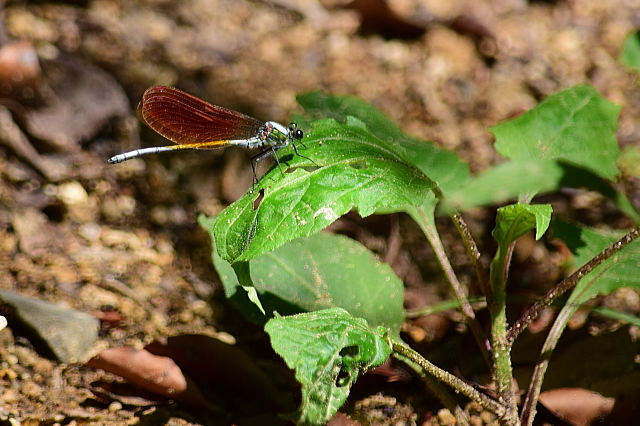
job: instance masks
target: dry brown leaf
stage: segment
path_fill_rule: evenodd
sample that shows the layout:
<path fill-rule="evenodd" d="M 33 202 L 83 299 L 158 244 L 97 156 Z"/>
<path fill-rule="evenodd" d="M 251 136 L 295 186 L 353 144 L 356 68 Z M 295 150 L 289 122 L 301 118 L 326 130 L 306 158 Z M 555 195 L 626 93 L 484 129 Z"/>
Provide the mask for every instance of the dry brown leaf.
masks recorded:
<path fill-rule="evenodd" d="M 171 358 L 154 355 L 146 350 L 138 350 L 128 347 L 123 347 L 105 350 L 87 362 L 89 367 L 102 369 L 122 377 L 138 386 L 169 398 L 200 407 L 210 408 L 210 404 L 202 394 L 197 386 L 190 378 L 186 377 L 178 366 Z"/>
<path fill-rule="evenodd" d="M 196 378 L 201 386 L 214 386 L 220 389 L 228 389 L 236 395 L 255 404 L 261 404 L 266 407 L 274 407 L 279 411 L 291 411 L 296 408 L 291 402 L 285 399 L 274 385 L 271 380 L 255 363 L 250 357 L 239 348 L 208 336 L 202 335 L 182 335 L 168 338 L 166 344 L 154 342 L 145 348 L 150 352 L 158 355 L 169 356 L 192 377 Z"/>
<path fill-rule="evenodd" d="M 559 418 L 575 426 L 588 426 L 610 413 L 615 403 L 615 399 L 606 397 L 594 392 L 585 389 L 577 388 L 558 388 L 541 393 L 539 400 L 546 407 Z"/>

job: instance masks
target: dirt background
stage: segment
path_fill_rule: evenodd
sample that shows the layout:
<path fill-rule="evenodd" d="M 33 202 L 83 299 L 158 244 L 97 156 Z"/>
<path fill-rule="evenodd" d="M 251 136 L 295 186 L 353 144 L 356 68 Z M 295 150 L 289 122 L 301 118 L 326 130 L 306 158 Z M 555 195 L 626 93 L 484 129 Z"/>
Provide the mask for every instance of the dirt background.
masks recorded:
<path fill-rule="evenodd" d="M 80 362 L 104 349 L 128 346 L 139 349 L 154 340 L 199 333 L 241 347 L 242 355 L 213 348 L 201 372 L 214 371 L 202 388 L 208 404 L 191 395 L 178 405 L 141 391 L 115 392 L 122 379 L 80 363 L 62 362 L 36 344 L 32 331 L 12 326 L 11 310 L 5 310 L 11 325 L 0 334 L 0 424 L 222 424 L 283 424 L 273 413 L 292 406 L 296 391 L 285 368 L 270 351 L 265 336 L 225 302 L 210 258 L 209 237 L 195 224 L 198 213 L 215 214 L 250 188 L 252 177 L 247 151 L 236 149 L 156 155 L 107 166 L 110 156 L 136 148 L 168 144 L 139 123 L 134 110 L 145 89 L 158 84 L 178 87 L 208 101 L 264 119 L 286 123 L 297 111 L 296 94 L 314 90 L 359 96 L 381 109 L 410 133 L 456 151 L 476 173 L 499 161 L 488 127 L 523 113 L 549 94 L 576 84 L 590 83 L 606 98 L 622 106 L 618 136 L 621 145 L 639 145 L 640 92 L 634 75 L 617 60 L 625 37 L 640 24 L 640 3 L 632 0 L 525 1 L 521 0 L 369 0 L 279 0 L 267 1 L 219 0 L 79 0 L 75 2 L 7 1 L 3 3 L 0 43 L 0 289 L 88 313 L 102 321 L 98 339 L 89 352 L 74 353 Z M 390 263 L 407 285 L 406 307 L 415 309 L 450 297 L 440 278 L 432 275 L 434 260 L 420 231 L 403 215 L 362 220 L 350 214 L 332 229 L 355 237 Z M 361 380 L 348 407 L 363 409 L 375 424 L 445 423 L 449 420 L 416 379 L 407 380 L 396 369 L 389 374 Z M 405 326 L 407 340 L 454 369 L 460 359 L 447 350 L 463 347 L 465 329 L 454 312 L 413 320 Z M 631 224 L 595 194 L 570 193 L 553 200 L 555 209 L 591 225 L 622 228 Z M 523 293 L 540 294 L 562 274 L 549 251 L 534 244 L 523 244 L 519 256 Z M 491 211 L 477 210 L 467 216 L 479 241 L 490 252 Z M 456 238 L 447 248 L 463 281 L 472 281 L 472 270 Z M 626 290 L 603 302 L 637 315 L 640 302 L 636 292 Z M 604 358 L 631 341 L 628 328 L 608 346 L 600 345 Z M 618 328 L 610 323 L 596 326 L 583 319 L 575 324 L 577 334 Z M 637 207 L 640 202 L 637 181 L 630 177 L 622 184 Z M 247 374 L 228 366 L 244 355 L 251 365 Z M 486 414 L 476 413 L 476 425 L 492 421 Z M 61 347 L 78 331 L 61 336 Z M 455 235 L 443 220 L 442 233 Z M 285 396 L 263 397 L 272 390 Z"/>

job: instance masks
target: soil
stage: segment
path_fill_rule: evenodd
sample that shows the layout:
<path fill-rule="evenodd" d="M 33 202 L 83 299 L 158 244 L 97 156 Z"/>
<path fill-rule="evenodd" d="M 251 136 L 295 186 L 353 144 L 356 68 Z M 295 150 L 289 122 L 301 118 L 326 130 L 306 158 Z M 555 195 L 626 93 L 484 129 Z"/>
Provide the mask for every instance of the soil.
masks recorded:
<path fill-rule="evenodd" d="M 142 147 L 169 144 L 139 122 L 134 110 L 146 88 L 156 85 L 176 86 L 204 100 L 266 120 L 288 123 L 294 113 L 301 113 L 295 95 L 315 90 L 359 96 L 387 114 L 408 133 L 457 152 L 476 174 L 499 161 L 489 127 L 529 110 L 548 95 L 581 82 L 593 85 L 605 98 L 622 106 L 618 136 L 621 146 L 639 146 L 640 93 L 636 74 L 620 65 L 619 56 L 625 38 L 640 24 L 640 5 L 630 0 L 576 0 L 540 1 L 508 0 L 387 0 L 277 0 L 267 1 L 71 0 L 67 2 L 4 2 L 0 59 L 0 140 L 0 289 L 87 313 L 99 319 L 101 326 L 93 347 L 71 362 L 63 362 L 36 343 L 29 331 L 10 326 L 0 333 L 0 424 L 46 424 L 253 425 L 286 424 L 275 413 L 294 406 L 296 388 L 287 369 L 270 350 L 266 336 L 225 301 L 219 279 L 211 263 L 210 240 L 197 223 L 198 214 L 215 215 L 252 186 L 251 153 L 240 148 L 152 155 L 111 166 L 105 161 L 113 155 Z M 241 352 L 223 355 L 202 394 L 180 402 L 135 388 L 122 391 L 123 379 L 83 363 L 106 348 L 141 348 L 153 342 L 167 343 L 170 336 L 204 335 L 235 345 Z M 350 213 L 331 229 L 354 237 L 388 261 L 406 284 L 405 307 L 415 309 L 452 297 L 440 275 L 424 237 L 406 215 L 362 219 Z M 362 378 L 345 410 L 364 424 L 450 424 L 451 419 L 417 379 L 405 380 L 396 372 Z M 450 356 L 450 348 L 464 348 L 469 338 L 458 314 L 449 312 L 406 321 L 404 338 L 454 371 L 463 355 Z M 589 193 L 571 194 L 552 199 L 567 216 L 591 225 L 617 229 L 632 225 L 601 198 Z M 517 257 L 528 294 L 542 294 L 561 273 L 548 249 L 531 242 L 520 245 Z M 438 219 L 448 251 L 463 282 L 473 280 L 473 269 L 448 219 Z M 490 238 L 492 210 L 477 210 L 465 214 L 484 252 L 494 250 Z M 576 321 L 571 339 L 581 342 L 595 334 L 618 330 L 621 324 L 584 318 Z M 598 302 L 639 314 L 638 292 L 625 290 Z M 639 180 L 630 176 L 623 183 L 632 201 L 640 208 Z M 225 371 L 227 363 L 235 357 L 247 357 L 252 372 Z M 626 327 L 613 334 L 612 346 L 630 343 L 635 331 Z M 254 385 L 263 394 L 274 387 L 286 401 L 250 393 Z M 473 407 L 475 425 L 495 420 Z"/>

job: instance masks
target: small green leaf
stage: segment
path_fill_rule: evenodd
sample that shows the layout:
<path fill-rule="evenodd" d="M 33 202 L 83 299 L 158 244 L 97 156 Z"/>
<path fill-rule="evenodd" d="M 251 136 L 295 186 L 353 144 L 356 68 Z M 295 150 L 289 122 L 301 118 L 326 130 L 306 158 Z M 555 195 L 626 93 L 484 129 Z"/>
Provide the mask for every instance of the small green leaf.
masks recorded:
<path fill-rule="evenodd" d="M 263 325 L 267 319 L 266 315 L 271 315 L 273 310 L 269 304 L 266 310 L 263 306 L 257 289 L 253 285 L 250 262 L 242 262 L 232 266 L 218 255 L 215 245 L 215 240 L 212 234 L 214 225 L 216 221 L 216 217 L 208 217 L 201 213 L 198 218 L 198 222 L 209 234 L 211 238 L 212 248 L 212 262 L 224 287 L 227 299 L 235 306 L 249 319 L 254 322 Z"/>
<path fill-rule="evenodd" d="M 640 71 L 640 36 L 638 32 L 634 32 L 627 37 L 623 45 L 620 56 L 620 62 L 625 66 L 631 69 L 636 71 Z"/>
<path fill-rule="evenodd" d="M 491 264 L 490 271 L 490 279 L 493 295 L 497 301 L 504 300 L 507 278 L 506 271 L 508 270 L 507 264 L 510 260 L 510 245 L 526 233 L 535 228 L 538 228 L 537 238 L 543 234 L 548 227 L 552 210 L 551 205 L 538 205 L 534 206 L 519 203 L 498 209 L 496 221 L 496 227 L 491 234 L 498 243 L 498 249 Z"/>
<path fill-rule="evenodd" d="M 404 285 L 387 264 L 381 262 L 368 250 L 356 241 L 340 235 L 320 233 L 311 237 L 297 239 L 272 252 L 263 255 L 249 262 L 250 279 L 242 283 L 252 282 L 268 316 L 260 312 L 248 298 L 230 264 L 218 256 L 214 246 L 212 250 L 213 263 L 222 281 L 227 298 L 251 320 L 259 324 L 264 324 L 274 311 L 286 315 L 335 307 L 346 309 L 352 315 L 366 319 L 373 326 L 385 326 L 394 336 L 399 333 L 404 314 L 403 303 Z M 201 216 L 199 221 L 210 233 L 214 220 Z"/>
<path fill-rule="evenodd" d="M 269 334 L 273 348 L 295 372 L 296 378 L 302 385 L 302 402 L 297 412 L 290 415 L 298 425 L 307 426 L 322 425 L 329 421 L 346 400 L 351 387 L 358 377 L 369 369 L 383 364 L 392 351 L 384 339 L 385 330 L 381 327 L 375 330 L 371 329 L 363 319 L 351 317 L 346 311 L 337 308 L 286 317 L 275 317 L 266 324 L 265 331 Z"/>
<path fill-rule="evenodd" d="M 502 246 L 507 246 L 531 230 L 537 228 L 536 239 L 539 239 L 546 231 L 549 225 L 552 211 L 552 207 L 548 204 L 534 205 L 530 205 L 518 203 L 498 209 L 496 221 L 496 226 L 492 234 L 494 238 Z"/>
<path fill-rule="evenodd" d="M 248 298 L 254 306 L 255 305 L 264 317 L 266 313 L 262 305 L 257 291 L 251 278 L 249 262 L 245 261 L 243 262 L 238 262 L 232 265 L 231 265 L 237 278 L 238 285 L 244 289 Z"/>
<path fill-rule="evenodd" d="M 551 204 L 534 204 L 532 205 L 527 205 L 527 208 L 535 215 L 536 221 L 536 240 L 538 240 L 542 237 L 549 227 L 553 210 Z"/>
<path fill-rule="evenodd" d="M 617 120 L 621 108 L 601 97 L 590 85 L 579 85 L 550 96 L 535 108 L 521 116 L 490 128 L 496 138 L 495 146 L 502 156 L 516 160 L 545 159 L 556 159 L 565 161 L 571 164 L 586 168 L 604 178 L 614 180 L 619 173 L 615 163 L 620 151 L 615 134 L 618 128 Z"/>
<path fill-rule="evenodd" d="M 293 154 L 293 149 L 283 149 L 280 158 L 281 167 L 275 167 L 257 183 L 251 191 L 223 211 L 216 222 L 214 235 L 221 257 L 232 263 L 251 259 L 270 251 L 297 237 L 309 236 L 323 229 L 342 215 L 355 208 L 363 218 L 382 208 L 399 208 L 405 205 L 419 205 L 424 202 L 433 186 L 433 182 L 405 158 L 398 146 L 379 139 L 372 135 L 363 123 L 351 116 L 343 126 L 332 120 L 316 121 L 303 140 L 308 149 L 300 147 L 299 151 L 304 157 Z"/>

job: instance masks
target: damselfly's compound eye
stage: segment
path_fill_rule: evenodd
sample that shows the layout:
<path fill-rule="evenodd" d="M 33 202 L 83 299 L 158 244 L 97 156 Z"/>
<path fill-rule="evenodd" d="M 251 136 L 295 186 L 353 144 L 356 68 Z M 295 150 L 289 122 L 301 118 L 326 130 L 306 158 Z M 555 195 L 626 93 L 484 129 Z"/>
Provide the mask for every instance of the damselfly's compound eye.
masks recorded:
<path fill-rule="evenodd" d="M 296 140 L 300 140 L 303 138 L 304 134 L 302 130 L 298 128 L 297 124 L 295 123 L 290 123 L 289 126 L 289 131 L 290 137 L 291 137 Z"/>

